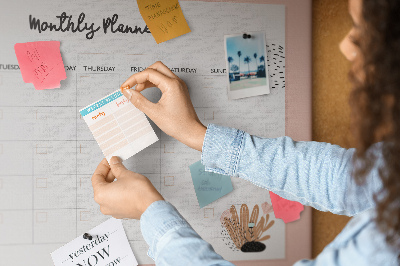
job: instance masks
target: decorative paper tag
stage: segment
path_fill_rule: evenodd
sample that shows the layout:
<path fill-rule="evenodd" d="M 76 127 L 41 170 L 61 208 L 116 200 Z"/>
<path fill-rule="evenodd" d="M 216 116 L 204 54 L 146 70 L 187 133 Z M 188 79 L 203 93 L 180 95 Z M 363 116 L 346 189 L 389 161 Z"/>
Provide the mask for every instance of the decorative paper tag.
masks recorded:
<path fill-rule="evenodd" d="M 51 254 L 55 266 L 112 266 L 116 265 L 123 266 L 135 266 L 138 264 L 127 239 L 121 220 L 111 218 L 86 233 L 91 234 L 92 240 L 84 239 L 82 235 L 53 252 Z"/>

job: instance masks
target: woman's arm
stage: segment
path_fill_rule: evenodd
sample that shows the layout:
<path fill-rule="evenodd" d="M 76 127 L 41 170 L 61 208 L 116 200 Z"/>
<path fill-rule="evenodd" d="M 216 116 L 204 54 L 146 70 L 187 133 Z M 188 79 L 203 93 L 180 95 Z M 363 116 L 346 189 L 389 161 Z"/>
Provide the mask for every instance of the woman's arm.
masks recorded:
<path fill-rule="evenodd" d="M 170 203 L 166 202 L 159 192 L 155 189 L 151 182 L 144 176 L 126 169 L 118 157 L 112 157 L 109 164 L 105 159 L 99 164 L 92 177 L 92 182 L 95 201 L 100 205 L 100 209 L 103 214 L 112 216 L 119 219 L 123 218 L 140 219 L 142 233 L 144 238 L 150 247 L 148 254 L 152 259 L 155 259 L 157 265 L 232 265 L 215 252 L 210 244 L 203 240 L 191 227 L 188 223 Z"/>
<path fill-rule="evenodd" d="M 123 90 L 124 95 L 138 108 L 142 111 L 166 133 L 192 148 L 203 151 L 202 162 L 210 171 L 237 176 L 250 181 L 257 185 L 270 190 L 287 199 L 297 201 L 324 211 L 330 211 L 337 214 L 352 215 L 365 210 L 374 206 L 373 195 L 381 187 L 379 177 L 376 168 L 369 176 L 364 186 L 357 186 L 351 176 L 351 163 L 354 150 L 347 150 L 331 144 L 312 142 L 296 142 L 287 137 L 272 139 L 264 139 L 249 135 L 242 131 L 210 125 L 207 130 L 200 122 L 195 112 L 185 83 L 159 61 L 143 71 L 135 74 L 123 83 L 121 87 L 136 88 Z M 158 103 L 153 103 L 147 100 L 140 92 L 150 87 L 158 87 L 162 92 L 162 96 Z"/>
<path fill-rule="evenodd" d="M 286 199 L 296 201 L 313 207 L 319 210 L 351 216 L 368 209 L 374 206 L 373 194 L 379 190 L 381 184 L 376 168 L 371 172 L 365 185 L 359 187 L 351 176 L 354 149 L 346 149 L 326 143 L 312 142 L 297 142 L 288 137 L 283 137 L 271 139 L 265 139 L 250 135 L 240 130 L 218 126 L 210 124 L 207 129 L 203 145 L 202 163 L 206 166 L 206 170 L 242 178 L 271 191 Z"/>
<path fill-rule="evenodd" d="M 212 246 L 201 238 L 192 228 L 188 223 L 171 204 L 165 201 L 156 201 L 145 210 L 140 219 L 142 234 L 149 246 L 148 255 L 155 260 L 156 265 L 234 265 L 225 260 L 215 252 Z"/>

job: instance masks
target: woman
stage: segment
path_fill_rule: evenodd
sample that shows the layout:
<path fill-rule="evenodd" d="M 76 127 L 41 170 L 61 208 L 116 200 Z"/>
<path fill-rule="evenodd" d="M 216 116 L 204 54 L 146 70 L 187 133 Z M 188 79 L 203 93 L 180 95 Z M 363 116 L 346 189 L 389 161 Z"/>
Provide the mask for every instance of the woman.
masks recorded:
<path fill-rule="evenodd" d="M 159 61 L 142 72 L 132 75 L 122 86 L 124 95 L 150 118 L 166 133 L 192 148 L 202 151 L 202 161 L 207 170 L 245 179 L 269 190 L 289 200 L 294 200 L 321 210 L 351 216 L 355 216 L 330 245 L 314 260 L 301 260 L 295 265 L 398 265 L 400 245 L 400 144 L 400 22 L 400 0 L 349 0 L 349 11 L 354 23 L 352 28 L 340 45 L 341 51 L 352 64 L 351 78 L 354 86 L 351 100 L 354 116 L 354 133 L 358 142 L 357 149 L 345 149 L 325 143 L 307 142 L 294 142 L 290 138 L 264 139 L 248 135 L 244 131 L 212 125 L 202 126 L 191 103 L 186 85 Z M 92 178 L 95 200 L 99 203 L 102 213 L 119 218 L 140 219 L 143 236 L 150 247 L 148 254 L 160 265 L 232 265 L 214 252 L 210 244 L 201 239 L 174 207 L 165 201 L 145 176 L 126 170 L 118 157 L 113 157 L 109 164 L 104 160 L 100 163 Z M 163 92 L 159 103 L 150 103 L 139 91 L 156 86 Z M 136 85 L 136 90 L 129 89 Z"/>

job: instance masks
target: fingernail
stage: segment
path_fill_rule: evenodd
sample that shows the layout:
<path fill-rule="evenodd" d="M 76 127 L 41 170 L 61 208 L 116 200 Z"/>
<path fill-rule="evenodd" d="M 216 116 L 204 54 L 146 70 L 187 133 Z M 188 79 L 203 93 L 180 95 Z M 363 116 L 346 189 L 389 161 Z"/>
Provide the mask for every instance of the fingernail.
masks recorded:
<path fill-rule="evenodd" d="M 122 162 L 122 160 L 118 157 L 117 156 L 113 156 L 110 160 L 110 163 L 113 164 L 118 164 Z"/>
<path fill-rule="evenodd" d="M 124 96 L 130 100 L 132 96 L 132 90 L 131 89 L 127 89 L 123 91 Z"/>

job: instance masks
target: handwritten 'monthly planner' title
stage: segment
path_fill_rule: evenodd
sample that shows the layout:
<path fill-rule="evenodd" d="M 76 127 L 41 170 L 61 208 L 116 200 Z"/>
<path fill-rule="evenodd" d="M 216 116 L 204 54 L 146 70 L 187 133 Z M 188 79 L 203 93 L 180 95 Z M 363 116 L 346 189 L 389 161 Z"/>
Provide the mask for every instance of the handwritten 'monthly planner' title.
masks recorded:
<path fill-rule="evenodd" d="M 132 26 L 121 24 L 117 24 L 118 19 L 118 15 L 114 14 L 112 17 L 108 17 L 103 19 L 102 27 L 98 26 L 96 27 L 94 23 L 85 22 L 85 15 L 83 12 L 79 15 L 77 20 L 75 22 L 72 15 L 67 16 L 66 12 L 62 12 L 61 15 L 57 16 L 58 22 L 47 22 L 34 17 L 31 15 L 29 15 L 29 25 L 31 30 L 36 30 L 40 33 L 47 31 L 57 31 L 65 32 L 70 31 L 74 33 L 79 32 L 86 32 L 86 38 L 90 40 L 94 37 L 94 34 L 102 28 L 104 33 L 105 34 L 109 32 L 114 33 L 124 33 L 139 34 L 150 33 L 150 32 L 146 24 L 144 28 L 137 26 Z"/>

